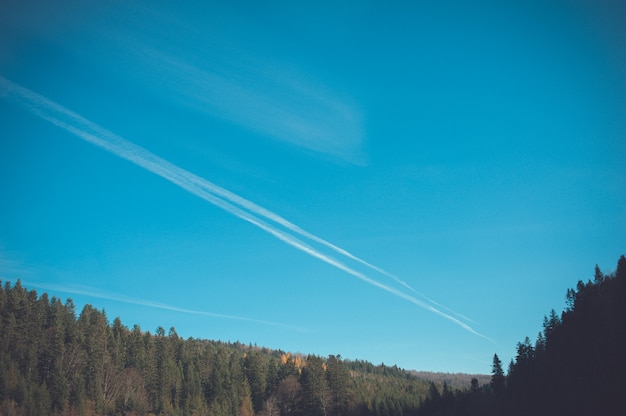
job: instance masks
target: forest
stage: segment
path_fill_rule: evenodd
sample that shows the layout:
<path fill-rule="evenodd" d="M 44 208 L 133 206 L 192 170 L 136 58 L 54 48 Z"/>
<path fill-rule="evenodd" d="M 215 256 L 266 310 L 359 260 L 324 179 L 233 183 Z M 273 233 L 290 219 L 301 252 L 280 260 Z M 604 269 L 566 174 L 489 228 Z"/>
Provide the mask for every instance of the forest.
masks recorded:
<path fill-rule="evenodd" d="M 560 314 L 553 310 L 544 318 L 543 329 L 533 343 L 528 337 L 517 345 L 517 353 L 505 373 L 498 355 L 494 354 L 491 378 L 473 377 L 468 385 L 448 383 L 444 377 L 426 379 L 428 374 L 334 356 L 303 355 L 242 344 L 179 337 L 175 329 L 158 328 L 153 334 L 135 325 L 130 329 L 117 318 L 111 323 L 104 312 L 86 304 L 78 315 L 71 299 L 65 301 L 24 288 L 20 282 L 0 284 L 0 415 L 200 415 L 223 416 L 339 416 L 518 415 L 626 414 L 626 401 L 620 396 L 626 387 L 626 258 L 621 255 L 615 272 L 605 276 L 596 265 L 594 279 L 566 291 L 566 309 Z M 453 379 L 466 380 L 458 374 Z"/>
<path fill-rule="evenodd" d="M 626 415 L 626 401 L 623 395 L 626 390 L 626 257 L 620 256 L 615 273 L 604 275 L 596 264 L 593 280 L 578 282 L 575 289 L 568 289 L 566 293 L 566 308 L 560 315 L 553 309 L 543 320 L 543 331 L 539 332 L 534 343 L 528 336 L 516 345 L 516 356 L 509 364 L 506 376 L 497 353 L 493 356 L 492 375 L 489 385 L 480 387 L 473 382 L 469 390 L 446 391 L 442 393 L 435 391 L 426 399 L 418 412 L 419 416 L 445 415 Z"/>
<path fill-rule="evenodd" d="M 64 304 L 58 298 L 26 290 L 18 280 L 15 285 L 5 282 L 0 292 L 0 414 L 5 415 L 229 415 L 247 416 L 310 415 L 415 415 L 421 401 L 428 396 L 431 383 L 395 366 L 374 365 L 365 361 L 347 361 L 338 356 L 321 357 L 312 355 L 306 356 L 248 345 L 179 337 L 173 327 L 167 330 L 159 326 L 153 335 L 136 325 L 130 330 L 117 318 L 109 323 L 105 313 L 87 304 L 78 315 L 70 298 Z"/>

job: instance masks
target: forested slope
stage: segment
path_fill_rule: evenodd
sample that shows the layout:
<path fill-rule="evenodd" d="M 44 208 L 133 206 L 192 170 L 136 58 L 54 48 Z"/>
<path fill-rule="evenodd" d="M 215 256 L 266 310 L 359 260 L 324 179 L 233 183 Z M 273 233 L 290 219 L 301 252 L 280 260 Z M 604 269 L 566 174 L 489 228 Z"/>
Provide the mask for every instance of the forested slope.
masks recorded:
<path fill-rule="evenodd" d="M 0 415 L 140 414 L 257 416 L 321 415 L 415 415 L 421 400 L 429 394 L 430 383 L 396 367 L 378 366 L 362 361 L 346 361 L 337 356 L 321 357 L 285 353 L 245 345 L 195 339 L 181 339 L 173 328 L 167 331 L 160 327 L 153 335 L 136 325 L 130 330 L 118 318 L 109 323 L 105 313 L 87 304 L 78 316 L 70 299 L 64 304 L 57 298 L 27 290 L 18 281 L 13 287 L 9 282 L 0 287 Z"/>
<path fill-rule="evenodd" d="M 436 392 L 427 399 L 418 413 L 423 416 L 439 415 L 626 415 L 626 287 L 626 257 L 620 256 L 615 273 L 604 275 L 596 265 L 594 279 L 587 282 L 579 281 L 575 289 L 569 289 L 566 294 L 567 308 L 559 315 L 553 310 L 544 318 L 543 331 L 539 333 L 534 343 L 527 337 L 517 345 L 517 354 L 510 364 L 505 377 L 499 357 L 494 356 L 492 379 L 489 388 L 473 388 L 468 391 L 448 392 L 442 396 Z"/>
<path fill-rule="evenodd" d="M 567 308 L 559 315 L 554 310 L 544 319 L 543 328 L 533 344 L 528 337 L 517 345 L 517 354 L 505 374 L 498 356 L 494 354 L 493 371 L 489 384 L 473 379 L 470 386 L 463 388 L 428 381 L 400 368 L 342 359 L 338 356 L 306 356 L 244 345 L 179 337 L 173 327 L 167 332 L 160 326 L 153 335 L 136 325 L 131 330 L 116 318 L 111 324 L 104 313 L 87 304 L 78 316 L 71 299 L 63 303 L 57 298 L 27 290 L 20 283 L 0 285 L 0 415 L 141 415 L 145 414 L 239 416 L 311 416 L 512 415 L 626 415 L 626 303 L 626 258 L 622 256 L 614 273 L 605 276 L 597 266 L 594 278 L 567 291 Z"/>

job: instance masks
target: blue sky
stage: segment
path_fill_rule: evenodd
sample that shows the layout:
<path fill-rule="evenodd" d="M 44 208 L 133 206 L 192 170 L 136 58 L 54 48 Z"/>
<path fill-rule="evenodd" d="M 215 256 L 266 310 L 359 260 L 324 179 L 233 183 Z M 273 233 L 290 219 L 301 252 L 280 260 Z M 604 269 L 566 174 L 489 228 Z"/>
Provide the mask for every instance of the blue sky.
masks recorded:
<path fill-rule="evenodd" d="M 245 342 L 296 352 L 341 356 L 421 370 L 488 373 L 494 351 L 507 363 L 524 336 L 536 337 L 544 314 L 564 306 L 565 289 L 593 276 L 594 264 L 609 272 L 626 248 L 626 26 L 626 8 L 618 1 L 404 2 L 185 2 L 185 6 L 162 2 L 7 1 L 0 18 L 0 279 L 20 280 L 29 288 L 105 309 L 108 317 L 152 331 L 158 326 L 175 327 L 180 336 Z"/>

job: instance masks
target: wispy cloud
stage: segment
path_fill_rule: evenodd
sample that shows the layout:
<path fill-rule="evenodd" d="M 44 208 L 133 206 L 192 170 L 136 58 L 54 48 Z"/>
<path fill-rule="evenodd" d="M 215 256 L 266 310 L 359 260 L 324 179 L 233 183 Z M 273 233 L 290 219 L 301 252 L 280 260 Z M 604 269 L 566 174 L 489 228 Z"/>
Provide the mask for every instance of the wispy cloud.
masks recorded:
<path fill-rule="evenodd" d="M 346 99 L 327 89 L 293 73 L 264 65 L 242 56 L 235 60 L 221 56 L 209 64 L 192 64 L 174 55 L 126 42 L 130 47 L 138 50 L 145 62 L 141 64 L 164 80 L 158 88 L 183 104 L 196 110 L 272 138 L 347 161 L 351 163 L 362 163 L 363 122 L 361 112 Z"/>
<path fill-rule="evenodd" d="M 122 303 L 177 312 L 187 314 L 200 315 L 214 318 L 234 320 L 242 321 L 271 326 L 279 327 L 300 332 L 309 332 L 306 328 L 291 325 L 272 321 L 256 319 L 247 317 L 210 312 L 185 308 L 158 302 L 126 296 L 124 295 L 105 292 L 99 289 L 81 286 L 44 284 L 25 282 L 21 282 L 25 286 L 29 286 L 50 291 L 85 296 L 93 298 L 109 300 Z"/>
<path fill-rule="evenodd" d="M 0 249 L 0 279 L 10 280 L 18 278 L 22 278 L 26 276 L 30 276 L 35 272 L 30 268 L 25 266 L 20 262 L 11 258 L 5 253 Z"/>
<path fill-rule="evenodd" d="M 452 322 L 471 333 L 489 339 L 467 324 L 436 307 L 433 301 L 416 291 L 398 277 L 365 261 L 343 249 L 306 231 L 275 213 L 177 166 L 134 144 L 62 106 L 32 91 L 10 81 L 0 76 L 0 86 L 6 99 L 16 102 L 43 119 L 83 139 L 166 179 L 171 182 L 237 217 L 254 225 L 287 244 L 359 279 L 375 287 L 412 303 Z M 424 297 L 429 303 L 420 300 L 398 289 L 385 284 L 360 272 L 331 256 L 304 242 L 301 238 L 317 243 L 350 260 L 355 261 L 389 277 L 406 288 Z"/>

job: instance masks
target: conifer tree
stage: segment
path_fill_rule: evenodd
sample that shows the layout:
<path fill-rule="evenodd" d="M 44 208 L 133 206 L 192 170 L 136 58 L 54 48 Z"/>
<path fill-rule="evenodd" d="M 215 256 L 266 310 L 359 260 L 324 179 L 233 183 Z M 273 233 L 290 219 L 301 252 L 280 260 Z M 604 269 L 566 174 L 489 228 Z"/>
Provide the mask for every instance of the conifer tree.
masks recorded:
<path fill-rule="evenodd" d="M 497 355 L 498 354 L 494 354 L 492 368 L 492 376 L 491 380 L 490 385 L 492 391 L 496 397 L 500 397 L 503 393 L 505 388 L 505 378 L 503 370 L 501 361 Z"/>

